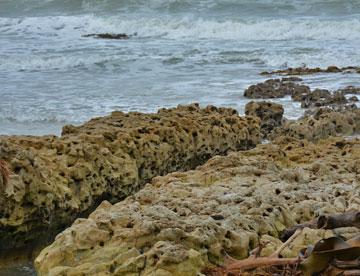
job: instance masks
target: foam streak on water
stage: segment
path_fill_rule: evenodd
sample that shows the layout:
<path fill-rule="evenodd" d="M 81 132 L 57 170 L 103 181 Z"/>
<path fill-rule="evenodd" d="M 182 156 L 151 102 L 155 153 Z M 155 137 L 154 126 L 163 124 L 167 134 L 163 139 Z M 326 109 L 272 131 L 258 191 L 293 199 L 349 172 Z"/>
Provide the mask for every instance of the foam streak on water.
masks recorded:
<path fill-rule="evenodd" d="M 257 74 L 261 71 L 305 64 L 322 67 L 334 64 L 339 66 L 360 65 L 360 1 L 324 0 L 299 1 L 301 0 L 108 0 L 101 1 L 88 0 L 1 0 L 0 8 L 0 134 L 59 134 L 61 125 L 68 123 L 81 123 L 92 117 L 106 114 L 114 110 L 151 112 L 160 107 L 168 107 L 197 101 L 203 105 L 210 104 L 234 107 L 242 112 L 246 100 L 242 96 L 244 88 L 253 83 L 264 79 Z M 345 85 L 358 85 L 360 75 L 320 75 L 308 77 L 306 81 L 312 86 L 335 89 Z M 130 40 L 122 41 L 103 40 L 81 37 L 85 34 L 103 32 L 135 34 Z M 287 115 L 292 118 L 300 117 L 302 110 L 288 99 L 282 99 Z"/>

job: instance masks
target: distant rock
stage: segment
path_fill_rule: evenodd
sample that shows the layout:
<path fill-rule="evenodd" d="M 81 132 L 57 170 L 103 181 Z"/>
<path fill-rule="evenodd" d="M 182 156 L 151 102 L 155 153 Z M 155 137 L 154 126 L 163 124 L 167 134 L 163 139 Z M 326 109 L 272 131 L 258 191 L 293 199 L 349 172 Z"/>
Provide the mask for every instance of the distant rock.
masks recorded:
<path fill-rule="evenodd" d="M 298 84 L 292 81 L 276 79 L 269 79 L 264 82 L 249 86 L 244 92 L 244 96 L 248 98 L 255 99 L 281 98 L 288 95 L 301 94 L 306 94 L 310 92 L 310 88 L 304 85 Z"/>
<path fill-rule="evenodd" d="M 260 74 L 263 75 L 270 75 L 274 74 L 287 75 L 306 75 L 320 73 L 341 73 L 339 72 L 348 73 L 360 73 L 360 67 L 353 66 L 343 67 L 340 68 L 336 66 L 330 66 L 324 69 L 318 67 L 316 68 L 301 67 L 293 68 L 289 68 L 281 70 L 269 71 L 265 71 Z"/>
<path fill-rule="evenodd" d="M 360 87 L 348 86 L 346 87 L 338 90 L 336 91 L 345 95 L 349 94 L 360 95 Z"/>
<path fill-rule="evenodd" d="M 304 108 L 309 108 L 325 106 L 340 105 L 346 104 L 349 102 L 346 98 L 343 93 L 337 92 L 332 93 L 329 91 L 325 89 L 315 89 L 315 90 L 311 92 L 304 95 L 301 99 L 301 107 Z"/>
<path fill-rule="evenodd" d="M 82 37 L 92 37 L 102 39 L 107 39 L 122 40 L 126 40 L 130 38 L 131 36 L 124 33 L 117 34 L 109 33 L 101 33 L 97 34 L 90 34 L 82 35 Z"/>

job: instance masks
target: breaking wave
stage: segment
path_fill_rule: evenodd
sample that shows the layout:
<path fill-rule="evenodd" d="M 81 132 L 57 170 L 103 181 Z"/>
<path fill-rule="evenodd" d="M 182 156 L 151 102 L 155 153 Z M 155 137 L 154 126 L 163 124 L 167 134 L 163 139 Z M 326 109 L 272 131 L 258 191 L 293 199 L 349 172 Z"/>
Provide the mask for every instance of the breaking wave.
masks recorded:
<path fill-rule="evenodd" d="M 115 16 L 103 17 L 92 15 L 83 15 L 81 16 L 60 16 L 38 17 L 30 17 L 22 19 L 14 18 L 0 18 L 0 32 L 3 34 L 29 34 L 43 36 L 50 36 L 66 37 L 70 36 L 78 38 L 83 34 L 97 32 L 107 32 L 135 34 L 139 37 L 159 37 L 171 39 L 225 39 L 246 41 L 273 40 L 299 40 L 303 39 L 316 40 L 327 40 L 331 39 L 342 40 L 360 40 L 360 19 L 354 18 L 343 20 L 326 20 L 310 18 L 285 19 L 253 20 L 241 21 L 243 20 L 224 20 L 224 21 L 201 19 L 196 19 L 185 17 L 177 18 L 167 17 L 163 17 L 136 19 L 124 19 Z"/>

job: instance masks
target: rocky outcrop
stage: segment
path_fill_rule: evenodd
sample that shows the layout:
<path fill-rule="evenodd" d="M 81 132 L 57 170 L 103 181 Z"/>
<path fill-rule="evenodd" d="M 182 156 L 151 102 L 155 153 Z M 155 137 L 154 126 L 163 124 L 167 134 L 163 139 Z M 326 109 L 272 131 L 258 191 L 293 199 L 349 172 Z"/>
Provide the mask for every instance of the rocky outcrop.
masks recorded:
<path fill-rule="evenodd" d="M 301 222 L 308 221 L 321 214 L 332 214 L 360 208 L 359 194 L 360 190 L 360 140 L 348 141 L 338 137 L 315 144 L 294 139 L 282 143 L 261 145 L 252 150 L 233 153 L 225 157 L 215 157 L 194 171 L 173 173 L 163 177 L 157 177 L 141 191 L 119 203 L 113 205 L 105 201 L 86 219 L 79 219 L 69 228 L 57 236 L 53 244 L 43 250 L 34 262 L 39 275 L 190 275 L 197 275 L 205 266 L 222 264 L 225 254 L 235 258 L 245 258 L 258 243 L 259 237 L 271 237 L 279 242 L 278 235 L 285 228 Z"/>
<path fill-rule="evenodd" d="M 244 97 L 255 99 L 283 98 L 288 95 L 299 94 L 306 94 L 310 93 L 310 88 L 304 85 L 298 84 L 292 81 L 276 79 L 269 79 L 264 82 L 249 86 L 244 93 Z"/>
<path fill-rule="evenodd" d="M 257 117 L 260 119 L 260 125 L 263 138 L 266 138 L 271 131 L 275 128 L 280 126 L 282 124 L 283 120 L 284 109 L 282 105 L 276 103 L 268 102 L 256 102 L 252 101 L 247 103 L 245 107 L 245 115 Z"/>
<path fill-rule="evenodd" d="M 345 95 L 349 94 L 360 95 L 360 87 L 348 86 L 346 87 L 338 90 L 336 91 Z"/>
<path fill-rule="evenodd" d="M 348 101 L 343 93 L 337 92 L 332 93 L 328 90 L 324 89 L 316 89 L 310 92 L 311 93 L 303 94 L 300 98 L 298 94 L 297 97 L 293 97 L 294 100 L 298 100 L 301 101 L 301 107 L 304 108 L 311 108 L 324 106 L 343 105 L 348 103 Z"/>
<path fill-rule="evenodd" d="M 267 71 L 260 73 L 263 75 L 279 74 L 282 75 L 305 75 L 321 73 L 341 73 L 339 72 L 348 73 L 360 73 L 360 67 L 352 66 L 344 67 L 330 66 L 326 68 L 323 69 L 318 67 L 316 68 L 309 68 L 305 66 L 306 67 L 288 68 L 283 70 Z"/>
<path fill-rule="evenodd" d="M 353 105 L 349 106 L 341 106 L 333 108 L 319 108 L 310 112 L 308 112 L 306 116 L 296 121 L 288 121 L 280 127 L 275 129 L 270 135 L 270 139 L 274 140 L 280 137 L 282 140 L 284 136 L 300 139 L 305 139 L 311 141 L 317 141 L 321 139 L 325 139 L 331 136 L 345 135 L 346 136 L 360 133 L 360 109 Z"/>
<path fill-rule="evenodd" d="M 332 92 L 325 89 L 315 89 L 311 91 L 309 86 L 299 84 L 293 81 L 292 78 L 284 79 L 269 79 L 264 82 L 249 86 L 244 93 L 244 97 L 254 99 L 258 99 L 281 98 L 287 96 L 291 96 L 292 100 L 301 102 L 301 108 L 312 108 L 326 106 L 330 106 L 345 105 L 351 101 L 353 102 L 357 100 L 356 98 L 349 100 L 344 96 L 347 94 L 356 94 L 359 90 L 354 87 L 348 87 Z"/>
<path fill-rule="evenodd" d="M 175 171 L 192 169 L 216 154 L 225 154 L 229 151 L 250 149 L 260 142 L 260 133 L 258 119 L 250 117 L 240 118 L 235 110 L 210 106 L 202 109 L 195 105 L 181 106 L 171 109 L 161 109 L 155 114 L 113 112 L 110 116 L 93 119 L 82 126 L 77 127 L 69 125 L 64 127 L 62 137 L 49 136 L 41 137 L 22 136 L 0 137 L 0 156 L 8 165 L 12 173 L 7 184 L 0 186 L 0 249 L 5 249 L 29 245 L 39 239 L 43 239 L 50 233 L 63 229 L 77 217 L 84 214 L 105 199 L 116 202 L 136 192 L 153 177 Z"/>

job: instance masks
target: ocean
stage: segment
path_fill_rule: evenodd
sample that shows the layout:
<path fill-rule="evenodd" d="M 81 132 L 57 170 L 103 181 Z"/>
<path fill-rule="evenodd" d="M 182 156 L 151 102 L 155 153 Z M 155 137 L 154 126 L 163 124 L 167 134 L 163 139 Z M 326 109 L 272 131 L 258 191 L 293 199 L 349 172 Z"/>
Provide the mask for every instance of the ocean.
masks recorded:
<path fill-rule="evenodd" d="M 197 0 L 0 0 L 0 134 L 28 134 L 35 135 L 52 134 L 59 135 L 64 124 L 80 124 L 96 116 L 103 116 L 115 110 L 149 112 L 154 112 L 159 108 L 195 102 L 236 108 L 242 115 L 247 100 L 242 96 L 246 86 L 265 80 L 264 76 L 258 75 L 261 71 L 304 65 L 326 67 L 330 65 L 347 66 L 360 64 L 360 0 Z M 304 82 L 313 87 L 334 89 L 348 85 L 358 85 L 360 74 L 321 74 L 306 77 Z M 303 112 L 299 105 L 287 98 L 276 101 L 284 104 L 287 118 L 298 118 Z M 82 36 L 90 33 L 125 33 L 132 36 L 127 40 L 107 40 Z"/>

